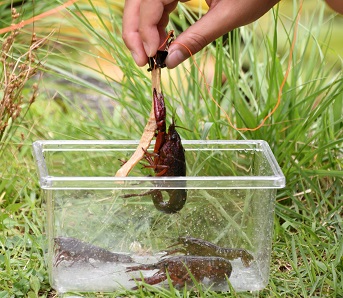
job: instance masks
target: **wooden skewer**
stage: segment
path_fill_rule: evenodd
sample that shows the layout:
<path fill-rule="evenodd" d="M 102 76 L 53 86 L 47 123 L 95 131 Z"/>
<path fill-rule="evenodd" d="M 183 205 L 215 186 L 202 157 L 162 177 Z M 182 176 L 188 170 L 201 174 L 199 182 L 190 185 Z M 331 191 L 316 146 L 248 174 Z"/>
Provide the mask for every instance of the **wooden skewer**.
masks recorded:
<path fill-rule="evenodd" d="M 138 146 L 133 154 L 130 158 L 116 173 L 115 177 L 123 177 L 127 176 L 134 166 L 142 159 L 144 155 L 144 151 L 148 149 L 157 129 L 156 121 L 154 111 L 154 106 L 152 100 L 152 106 L 148 121 L 145 127 Z M 152 75 L 152 90 L 156 89 L 157 92 L 161 93 L 161 69 L 162 68 L 158 67 L 151 70 Z"/>

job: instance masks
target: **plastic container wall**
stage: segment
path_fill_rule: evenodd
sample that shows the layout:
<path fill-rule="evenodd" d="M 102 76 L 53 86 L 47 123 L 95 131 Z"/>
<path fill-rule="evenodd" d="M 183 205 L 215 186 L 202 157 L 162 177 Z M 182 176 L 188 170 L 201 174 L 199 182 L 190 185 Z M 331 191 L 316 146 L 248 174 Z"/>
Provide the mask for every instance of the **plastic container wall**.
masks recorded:
<path fill-rule="evenodd" d="M 167 285 L 166 266 L 171 280 L 179 287 L 192 281 L 188 274 L 182 274 L 187 265 L 197 281 L 207 286 L 213 285 L 214 290 L 229 291 L 226 275 L 236 291 L 253 291 L 262 289 L 268 284 L 275 199 L 277 189 L 285 186 L 285 179 L 267 143 L 263 141 L 184 141 L 187 169 L 187 177 L 156 177 L 151 169 L 143 168 L 144 161 L 135 167 L 128 177 L 120 178 L 114 177 L 123 160 L 127 160 L 135 150 L 138 142 L 134 141 L 37 141 L 33 145 L 41 187 L 43 189 L 47 208 L 47 240 L 48 244 L 47 261 L 52 286 L 59 292 L 78 291 L 112 291 L 124 288 L 130 289 L 136 286 L 140 277 L 144 276 L 145 282 L 162 286 Z M 185 204 L 179 212 L 169 214 L 157 210 L 153 202 L 153 196 L 161 196 L 166 201 L 177 202 L 185 198 Z"/>

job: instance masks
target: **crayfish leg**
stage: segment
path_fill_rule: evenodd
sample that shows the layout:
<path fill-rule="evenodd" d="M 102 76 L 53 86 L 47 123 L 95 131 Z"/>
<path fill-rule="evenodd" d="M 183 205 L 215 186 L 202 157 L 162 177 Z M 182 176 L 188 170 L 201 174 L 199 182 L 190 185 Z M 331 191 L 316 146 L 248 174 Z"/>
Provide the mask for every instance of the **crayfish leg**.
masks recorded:
<path fill-rule="evenodd" d="M 54 263 L 53 262 L 53 267 L 57 267 L 63 260 L 64 259 L 59 259 L 57 256 L 56 259 Z"/>
<path fill-rule="evenodd" d="M 166 253 L 163 257 L 163 258 L 176 253 L 182 253 L 186 254 L 186 253 L 185 249 L 181 248 L 177 248 L 175 249 L 167 250 L 163 251 Z M 179 244 L 175 244 L 171 246 L 168 247 L 172 247 Z"/>
<path fill-rule="evenodd" d="M 159 165 L 155 167 L 155 171 L 158 170 L 162 170 L 155 175 L 157 176 L 162 176 L 166 173 L 169 168 L 169 166 L 165 165 Z"/>
<path fill-rule="evenodd" d="M 157 272 L 157 273 L 150 277 L 142 278 L 137 278 L 131 279 L 129 280 L 134 280 L 137 282 L 142 281 L 150 285 L 154 285 L 159 283 L 167 279 L 167 277 L 166 273 L 161 273 Z M 145 285 L 139 285 L 137 286 L 132 288 L 132 290 L 136 290 Z"/>
<path fill-rule="evenodd" d="M 244 250 L 243 249 L 241 256 L 241 260 L 243 264 L 245 267 L 249 267 L 251 262 L 252 262 L 254 258 L 253 257 L 251 254 Z"/>
<path fill-rule="evenodd" d="M 167 247 L 168 250 L 164 250 L 164 252 L 166 252 L 165 256 L 171 255 L 177 253 L 182 253 L 186 254 L 186 252 L 187 252 L 185 248 L 181 247 L 180 247 L 173 249 L 169 249 L 170 248 L 174 247 L 181 244 L 181 242 L 179 241 Z"/>
<path fill-rule="evenodd" d="M 65 260 L 65 253 L 64 251 L 60 251 L 55 257 L 55 262 L 53 264 L 54 267 L 57 267 L 61 262 Z"/>
<path fill-rule="evenodd" d="M 177 286 L 183 287 L 185 285 L 186 281 L 190 279 L 188 272 L 187 274 L 185 274 L 182 278 L 174 280 L 173 281 L 172 283 L 174 287 Z"/>
<path fill-rule="evenodd" d="M 127 164 L 127 160 L 122 159 L 118 159 L 118 160 L 120 163 L 122 167 L 126 162 Z"/>
<path fill-rule="evenodd" d="M 165 142 L 165 132 L 160 131 L 156 136 L 156 140 L 154 148 L 154 153 L 157 154 L 158 154 L 158 153 Z M 156 124 L 159 125 L 159 124 L 160 123 Z"/>
<path fill-rule="evenodd" d="M 151 153 L 146 150 L 143 147 L 142 150 L 143 150 L 145 154 L 144 155 L 145 160 L 149 163 L 149 166 L 145 165 L 144 164 L 144 168 L 154 168 L 156 165 L 158 161 L 159 155 L 156 153 L 155 152 Z M 154 156 L 155 160 L 153 158 Z"/>
<path fill-rule="evenodd" d="M 155 152 L 151 153 L 146 150 L 142 148 L 145 154 L 144 153 L 144 158 L 146 159 L 149 164 L 150 165 L 145 165 L 142 167 L 146 168 L 150 168 L 154 169 L 155 172 L 157 172 L 156 176 L 161 176 L 165 175 L 165 174 L 169 168 L 169 166 L 167 165 L 160 165 L 158 164 L 159 160 L 159 155 L 156 153 Z M 154 156 L 154 160 L 153 158 Z"/>
<path fill-rule="evenodd" d="M 163 176 L 167 171 L 169 167 L 170 166 L 162 165 L 145 165 L 142 167 L 146 168 L 150 168 L 154 169 L 155 172 L 159 170 L 162 170 L 155 175 L 157 176 Z"/>

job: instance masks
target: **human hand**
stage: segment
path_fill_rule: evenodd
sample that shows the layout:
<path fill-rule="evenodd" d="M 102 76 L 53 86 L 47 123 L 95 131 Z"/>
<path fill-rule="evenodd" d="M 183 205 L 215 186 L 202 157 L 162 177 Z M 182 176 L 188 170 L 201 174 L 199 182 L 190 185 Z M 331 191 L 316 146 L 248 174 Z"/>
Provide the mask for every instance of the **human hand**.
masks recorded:
<path fill-rule="evenodd" d="M 326 0 L 327 3 L 332 9 L 341 14 L 343 14 L 343 1 L 339 0 Z"/>
<path fill-rule="evenodd" d="M 188 58 L 190 54 L 187 49 L 193 54 L 199 51 L 217 38 L 234 29 L 252 22 L 259 18 L 274 6 L 279 0 L 205 0 L 210 9 L 205 15 L 177 37 L 174 43 L 169 46 L 166 62 L 167 68 L 173 68 Z M 169 21 L 169 15 L 176 7 L 179 1 L 171 0 L 126 0 L 125 5 L 123 19 L 123 39 L 138 66 L 144 66 L 148 61 L 148 57 L 154 56 L 166 37 L 165 29 Z M 189 0 L 180 0 L 180 2 L 185 2 Z"/>

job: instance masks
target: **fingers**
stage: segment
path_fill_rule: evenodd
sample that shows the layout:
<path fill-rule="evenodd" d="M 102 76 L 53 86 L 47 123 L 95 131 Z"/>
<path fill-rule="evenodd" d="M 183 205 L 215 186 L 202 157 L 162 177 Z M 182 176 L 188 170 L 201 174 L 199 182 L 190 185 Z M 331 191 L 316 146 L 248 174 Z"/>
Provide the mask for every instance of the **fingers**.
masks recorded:
<path fill-rule="evenodd" d="M 164 7 L 161 1 L 142 0 L 140 12 L 139 17 L 139 30 L 143 45 L 147 56 L 150 57 L 156 52 L 159 45 L 160 38 L 158 29 L 157 25 L 158 25 L 163 15 Z"/>
<path fill-rule="evenodd" d="M 205 0 L 210 7 L 208 13 L 190 27 L 184 32 L 171 44 L 166 62 L 168 68 L 173 68 L 189 57 L 192 54 L 194 54 L 219 37 L 235 28 L 249 23 L 260 17 L 280 0 Z M 169 15 L 175 8 L 178 2 L 177 0 L 126 0 L 125 5 L 123 19 L 123 38 L 126 45 L 131 52 L 134 59 L 139 66 L 145 65 L 150 57 L 154 56 L 166 37 L 165 29 L 169 20 Z M 181 2 L 186 2 L 186 0 L 181 0 Z"/>
<path fill-rule="evenodd" d="M 128 49 L 130 50 L 135 61 L 138 66 L 144 66 L 148 61 L 148 57 L 151 57 L 155 55 L 160 45 L 166 37 L 165 27 L 166 27 L 169 21 L 169 15 L 175 8 L 178 1 L 174 0 L 126 0 L 124 8 L 123 20 L 122 37 Z"/>
<path fill-rule="evenodd" d="M 224 9 L 221 11 L 215 7 L 215 8 L 209 10 L 204 16 L 185 31 L 179 35 L 169 48 L 169 53 L 166 60 L 166 64 L 168 68 L 173 68 L 188 58 L 191 54 L 195 54 L 202 49 L 207 45 L 230 30 L 226 23 L 227 21 L 227 14 Z"/>
<path fill-rule="evenodd" d="M 178 1 L 170 0 L 142 0 L 141 4 L 140 15 L 139 30 L 142 40 L 146 54 L 150 57 L 155 55 L 160 45 L 164 41 L 161 39 L 165 38 L 165 28 L 169 21 L 169 14 L 174 10 L 176 6 Z"/>
<path fill-rule="evenodd" d="M 140 4 L 141 0 L 126 0 L 125 3 L 123 16 L 122 37 L 126 46 L 131 52 L 133 58 L 138 66 L 144 66 L 148 61 L 147 55 L 146 55 L 141 38 L 139 31 L 139 22 Z"/>

